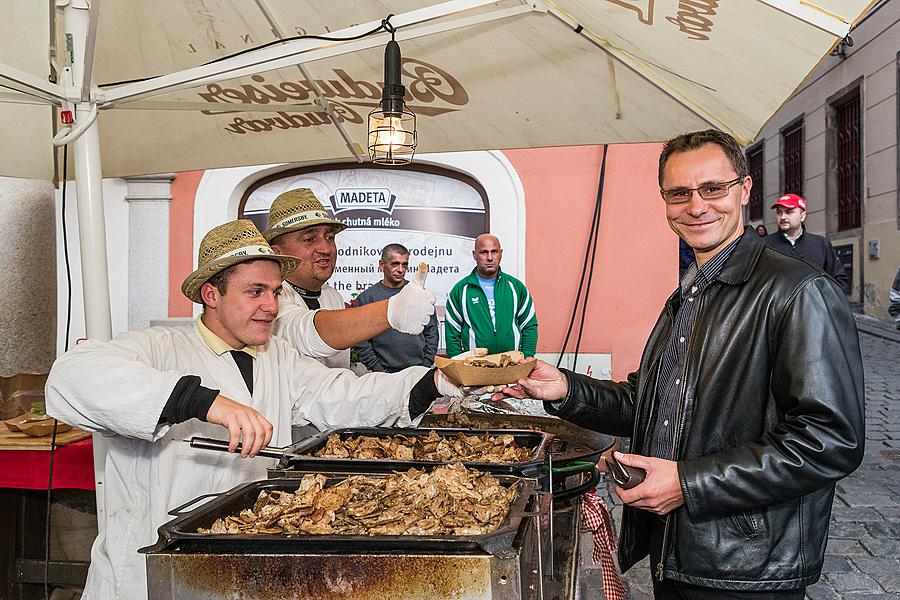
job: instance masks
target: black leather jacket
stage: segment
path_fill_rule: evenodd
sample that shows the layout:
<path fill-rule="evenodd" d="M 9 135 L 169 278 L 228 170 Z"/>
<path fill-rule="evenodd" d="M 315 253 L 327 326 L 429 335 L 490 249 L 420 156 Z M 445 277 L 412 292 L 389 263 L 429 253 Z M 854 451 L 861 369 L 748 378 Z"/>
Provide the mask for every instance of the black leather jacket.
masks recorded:
<path fill-rule="evenodd" d="M 835 482 L 853 471 L 861 463 L 864 447 L 864 395 L 863 370 L 856 327 L 847 299 L 834 280 L 808 264 L 772 250 L 748 227 L 721 271 L 702 294 L 686 358 L 683 392 L 675 425 L 676 455 L 685 504 L 666 516 L 662 576 L 700 586 L 747 591 L 795 589 L 817 581 L 822 566 Z M 614 435 L 631 436 L 631 452 L 648 454 L 648 432 L 657 402 L 658 361 L 670 334 L 680 298 L 677 292 L 669 298 L 646 344 L 638 371 L 623 382 L 600 381 L 566 371 L 570 393 L 562 404 L 548 410 L 581 426 Z M 622 517 L 619 558 L 623 571 L 648 554 L 650 528 L 658 516 L 626 506 Z"/>

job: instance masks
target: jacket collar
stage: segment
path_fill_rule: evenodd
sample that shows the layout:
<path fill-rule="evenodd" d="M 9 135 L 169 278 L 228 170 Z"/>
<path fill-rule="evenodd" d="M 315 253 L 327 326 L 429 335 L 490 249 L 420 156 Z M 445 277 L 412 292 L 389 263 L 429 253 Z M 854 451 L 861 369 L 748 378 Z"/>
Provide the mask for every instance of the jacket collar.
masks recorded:
<path fill-rule="evenodd" d="M 747 226 L 733 251 L 715 279 L 727 284 L 734 285 L 745 283 L 750 277 L 755 268 L 761 254 L 765 246 L 765 241 L 751 227 Z"/>
<path fill-rule="evenodd" d="M 242 351 L 254 358 L 257 358 L 258 352 L 255 347 L 248 346 L 238 349 L 232 347 L 209 329 L 202 320 L 202 314 L 196 318 L 196 328 L 200 336 L 204 342 L 216 355 L 220 356 L 231 351 Z"/>
<path fill-rule="evenodd" d="M 464 279 L 465 283 L 473 285 L 478 286 L 479 284 L 477 273 L 477 268 L 473 268 L 472 272 Z M 498 272 L 494 282 L 500 282 L 503 276 L 502 268 L 498 267 Z"/>
<path fill-rule="evenodd" d="M 793 241 L 788 237 L 786 233 L 779 230 L 777 233 L 781 235 L 781 236 L 785 241 L 793 246 L 797 244 L 803 238 L 805 234 L 805 226 L 802 222 L 800 226 L 801 228 L 801 232 L 799 236 L 795 239 Z"/>
<path fill-rule="evenodd" d="M 737 285 L 746 282 L 751 275 L 765 246 L 764 239 L 757 234 L 753 228 L 747 226 L 727 260 L 714 279 L 730 285 Z M 681 291 L 679 286 L 666 301 L 666 307 L 671 317 L 676 312 L 681 300 Z"/>

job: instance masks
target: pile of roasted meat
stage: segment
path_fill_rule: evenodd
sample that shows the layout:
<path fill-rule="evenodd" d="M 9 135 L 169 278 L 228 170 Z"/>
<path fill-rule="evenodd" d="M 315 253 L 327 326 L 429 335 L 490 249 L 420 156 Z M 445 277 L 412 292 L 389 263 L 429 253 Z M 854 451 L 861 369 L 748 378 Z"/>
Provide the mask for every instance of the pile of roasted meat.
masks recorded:
<path fill-rule="evenodd" d="M 525 359 L 524 354 L 520 351 L 510 351 L 488 355 L 486 348 L 475 348 L 472 355 L 464 358 L 456 358 L 455 360 L 469 366 L 492 368 L 501 368 L 521 364 Z"/>
<path fill-rule="evenodd" d="M 384 476 L 353 475 L 330 487 L 323 487 L 327 480 L 324 474 L 304 475 L 295 493 L 277 490 L 261 491 L 253 507 L 243 510 L 239 514 L 217 519 L 209 529 L 199 528 L 197 532 L 207 534 L 303 534 L 326 535 L 480 535 L 494 531 L 502 524 L 517 493 L 516 486 L 505 487 L 491 474 L 467 468 L 460 464 L 450 464 L 427 472 L 414 469 Z"/>
<path fill-rule="evenodd" d="M 486 357 L 472 357 L 466 358 L 463 362 L 468 365 L 477 367 L 496 368 L 503 368 L 520 364 L 525 359 L 521 352 L 497 354 Z"/>
<path fill-rule="evenodd" d="M 497 435 L 466 435 L 461 432 L 449 437 L 440 435 L 432 430 L 427 436 L 409 436 L 398 434 L 387 437 L 354 436 L 343 439 L 337 434 L 329 435 L 325 446 L 313 454 L 318 457 L 364 459 L 379 459 L 451 462 L 515 463 L 529 461 L 535 449 L 520 447 L 515 441 L 514 436 L 509 434 Z"/>

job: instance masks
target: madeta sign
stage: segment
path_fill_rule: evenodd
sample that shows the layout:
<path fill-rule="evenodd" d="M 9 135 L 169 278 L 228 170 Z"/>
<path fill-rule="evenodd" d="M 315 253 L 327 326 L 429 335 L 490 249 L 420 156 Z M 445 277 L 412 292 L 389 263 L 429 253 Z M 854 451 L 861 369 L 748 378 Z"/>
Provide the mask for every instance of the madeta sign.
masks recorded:
<path fill-rule="evenodd" d="M 396 197 L 388 188 L 338 188 L 329 199 L 335 214 L 345 211 L 362 209 L 381 210 L 389 214 L 392 212 Z"/>
<path fill-rule="evenodd" d="M 447 294 L 454 284 L 474 267 L 472 252 L 475 237 L 487 230 L 487 211 L 481 191 L 459 178 L 428 171 L 372 168 L 367 166 L 344 165 L 316 171 L 288 171 L 280 176 L 268 178 L 246 193 L 241 216 L 253 220 L 262 231 L 266 228 L 268 211 L 275 197 L 287 190 L 303 187 L 312 189 L 330 215 L 349 226 L 336 237 L 338 252 L 336 268 L 329 282 L 349 302 L 360 292 L 383 278 L 377 264 L 383 247 L 391 243 L 401 243 L 410 250 L 410 280 L 421 262 L 429 264 L 427 287 L 437 295 L 438 304 L 443 304 Z"/>

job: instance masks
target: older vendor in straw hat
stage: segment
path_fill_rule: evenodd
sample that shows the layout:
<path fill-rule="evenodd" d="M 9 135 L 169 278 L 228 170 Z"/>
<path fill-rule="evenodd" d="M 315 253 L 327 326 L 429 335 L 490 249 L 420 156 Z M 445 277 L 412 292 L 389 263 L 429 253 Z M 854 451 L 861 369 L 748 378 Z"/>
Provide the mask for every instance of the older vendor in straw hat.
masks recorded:
<path fill-rule="evenodd" d="M 300 188 L 281 193 L 271 205 L 265 236 L 275 251 L 299 258 L 299 266 L 286 276 L 275 333 L 289 341 L 300 353 L 318 359 L 327 366 L 348 368 L 350 364 L 350 348 L 393 328 L 401 332 L 416 335 L 420 334 L 434 312 L 435 296 L 417 284 L 404 286 L 401 292 L 387 300 L 356 308 L 344 310 L 344 302 L 340 294 L 327 283 L 335 268 L 337 255 L 335 236 L 347 226 L 328 216 L 323 205 L 309 188 Z"/>
<path fill-rule="evenodd" d="M 265 444 L 286 445 L 290 442 L 291 417 L 323 429 L 344 426 L 405 425 L 424 411 L 438 394 L 458 392 L 434 371 L 416 366 L 396 374 L 371 374 L 357 378 L 350 370 L 332 370 L 300 354 L 283 339 L 269 335 L 276 317 L 283 278 L 297 266 L 297 258 L 276 254 L 249 220 L 238 220 L 216 227 L 202 239 L 197 269 L 187 277 L 181 289 L 188 298 L 203 305 L 203 314 L 191 325 L 156 327 L 121 334 L 111 341 L 86 340 L 56 360 L 46 384 L 47 413 L 81 428 L 108 435 L 105 490 L 107 509 L 94 545 L 84 599 L 147 598 L 144 558 L 136 550 L 155 541 L 157 528 L 169 519 L 167 511 L 202 494 L 225 491 L 241 483 L 264 478 L 272 460 L 254 456 Z M 232 451 L 242 441 L 241 455 L 192 449 L 184 441 L 194 436 L 229 437 Z"/>

